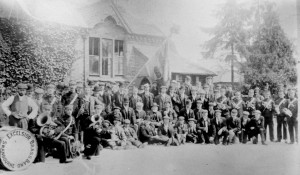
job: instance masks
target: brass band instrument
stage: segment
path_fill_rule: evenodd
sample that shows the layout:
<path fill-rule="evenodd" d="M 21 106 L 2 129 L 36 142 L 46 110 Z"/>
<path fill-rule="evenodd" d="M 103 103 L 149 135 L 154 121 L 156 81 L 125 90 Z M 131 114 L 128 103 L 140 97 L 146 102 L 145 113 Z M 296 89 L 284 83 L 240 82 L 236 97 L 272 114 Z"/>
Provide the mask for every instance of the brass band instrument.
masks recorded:
<path fill-rule="evenodd" d="M 271 111 L 272 107 L 272 103 L 271 105 L 272 100 L 271 100 L 267 102 L 264 101 L 262 104 L 262 105 L 264 108 L 264 110 L 267 109 Z"/>
<path fill-rule="evenodd" d="M 292 113 L 289 109 L 285 108 L 283 109 L 283 113 L 289 117 L 292 117 Z"/>
<path fill-rule="evenodd" d="M 82 114 L 81 110 L 82 112 L 85 108 L 87 102 L 89 102 L 89 100 L 84 98 L 83 97 L 83 101 L 82 105 L 81 105 L 79 110 L 76 116 L 76 118 L 80 117 L 78 116 Z"/>
<path fill-rule="evenodd" d="M 89 126 L 89 127 L 93 127 L 96 131 L 98 133 L 102 132 L 100 131 L 102 130 L 100 125 L 101 121 L 101 116 L 98 114 L 94 114 L 96 115 L 91 116 L 91 120 L 92 122 Z"/>
<path fill-rule="evenodd" d="M 40 135 L 45 137 L 54 138 L 54 134 L 51 134 L 51 130 L 52 132 L 57 126 L 57 124 L 53 122 L 51 117 L 48 115 L 44 113 L 43 113 L 37 117 L 37 125 L 41 127 L 40 130 Z"/>

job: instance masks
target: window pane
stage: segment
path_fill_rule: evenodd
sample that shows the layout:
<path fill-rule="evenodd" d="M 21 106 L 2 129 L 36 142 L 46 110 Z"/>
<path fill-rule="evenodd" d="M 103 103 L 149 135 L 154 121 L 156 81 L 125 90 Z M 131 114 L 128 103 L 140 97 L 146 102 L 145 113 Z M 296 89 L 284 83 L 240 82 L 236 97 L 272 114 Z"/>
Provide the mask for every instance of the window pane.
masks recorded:
<path fill-rule="evenodd" d="M 99 75 L 99 69 L 100 71 L 99 66 L 99 57 L 97 56 L 90 56 L 89 59 L 89 70 L 90 74 L 96 75 L 95 74 Z"/>
<path fill-rule="evenodd" d="M 113 49 L 113 41 L 109 39 L 102 39 L 102 75 L 110 75 L 111 73 L 111 64 Z"/>
<path fill-rule="evenodd" d="M 89 40 L 89 55 L 99 55 L 99 46 L 100 42 L 99 44 L 100 39 L 98 38 L 90 37 Z"/>

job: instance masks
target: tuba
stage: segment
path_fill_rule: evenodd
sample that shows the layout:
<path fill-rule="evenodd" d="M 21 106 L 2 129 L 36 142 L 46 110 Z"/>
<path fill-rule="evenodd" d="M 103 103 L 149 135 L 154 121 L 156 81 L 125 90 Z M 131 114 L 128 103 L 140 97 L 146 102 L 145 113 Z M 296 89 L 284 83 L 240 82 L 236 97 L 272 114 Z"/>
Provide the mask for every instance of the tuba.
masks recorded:
<path fill-rule="evenodd" d="M 53 138 L 55 136 L 50 134 L 50 131 L 55 129 L 57 125 L 57 124 L 53 122 L 51 117 L 49 117 L 51 116 L 44 113 L 43 113 L 41 114 L 37 117 L 37 125 L 41 127 L 40 130 L 40 134 L 41 136 Z"/>
<path fill-rule="evenodd" d="M 94 127 L 94 128 L 98 134 L 99 133 L 100 133 L 102 129 L 101 128 L 101 124 L 100 126 L 101 122 L 101 116 L 98 114 L 94 114 L 96 115 L 91 116 L 91 119 L 92 123 L 88 126 L 90 127 Z"/>

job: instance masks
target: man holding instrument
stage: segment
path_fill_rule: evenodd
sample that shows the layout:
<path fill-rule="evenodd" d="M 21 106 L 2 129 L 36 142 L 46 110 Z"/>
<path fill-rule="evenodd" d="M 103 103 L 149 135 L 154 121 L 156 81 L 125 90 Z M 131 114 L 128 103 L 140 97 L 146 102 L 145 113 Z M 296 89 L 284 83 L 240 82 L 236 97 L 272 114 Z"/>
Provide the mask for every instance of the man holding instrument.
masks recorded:
<path fill-rule="evenodd" d="M 17 95 L 9 97 L 6 101 L 3 102 L 2 107 L 3 110 L 6 115 L 9 116 L 9 125 L 12 126 L 21 127 L 19 128 L 27 129 L 28 127 L 28 119 L 32 119 L 36 117 L 38 112 L 38 107 L 34 101 L 34 100 L 29 97 L 26 96 L 27 85 L 22 83 L 17 86 L 18 90 L 18 91 Z M 29 106 L 32 110 L 28 115 Z"/>
<path fill-rule="evenodd" d="M 43 113 L 38 117 L 29 121 L 29 131 L 30 131 L 34 134 L 35 134 L 38 145 L 38 149 L 37 158 L 36 156 L 35 162 L 45 162 L 46 148 L 46 147 L 55 148 L 56 148 L 58 157 L 60 163 L 68 163 L 71 161 L 67 161 L 66 154 L 66 145 L 64 141 L 57 140 L 55 137 L 60 134 L 64 127 L 61 123 L 56 120 L 54 116 L 51 115 L 52 111 L 52 105 L 48 104 L 44 104 L 42 108 L 43 109 Z M 43 123 L 46 118 L 47 118 L 47 122 Z"/>

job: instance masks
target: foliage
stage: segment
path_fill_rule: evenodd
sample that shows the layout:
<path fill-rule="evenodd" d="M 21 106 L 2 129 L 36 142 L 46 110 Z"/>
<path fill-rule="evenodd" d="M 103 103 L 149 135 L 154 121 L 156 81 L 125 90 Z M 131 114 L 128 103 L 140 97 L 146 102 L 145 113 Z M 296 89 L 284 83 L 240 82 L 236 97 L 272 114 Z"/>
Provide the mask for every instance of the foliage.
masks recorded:
<path fill-rule="evenodd" d="M 251 11 L 243 7 L 243 5 L 236 2 L 236 0 L 229 0 L 217 11 L 216 16 L 219 20 L 219 23 L 213 28 L 207 31 L 209 34 L 214 36 L 210 40 L 206 41 L 204 45 L 207 50 L 204 55 L 205 58 L 213 57 L 215 52 L 219 49 L 228 50 L 231 52 L 236 51 L 240 54 L 245 55 L 245 46 L 247 39 L 248 32 L 246 28 L 248 24 Z"/>
<path fill-rule="evenodd" d="M 76 58 L 74 45 L 80 33 L 80 29 L 53 23 L 48 23 L 32 20 L 2 19 L 0 21 L 0 62 L 4 62 L 4 71 L 2 71 L 2 76 L 6 79 L 5 83 L 6 87 L 10 85 L 15 86 L 18 82 L 31 83 L 41 85 L 51 82 L 55 82 L 62 81 L 68 72 L 72 63 Z"/>
<path fill-rule="evenodd" d="M 254 28 L 253 43 L 248 47 L 249 55 L 245 58 L 247 58 L 243 71 L 245 75 L 245 82 L 253 85 L 257 85 L 262 87 L 268 83 L 271 88 L 277 87 L 278 84 L 296 84 L 296 62 L 293 56 L 293 48 L 292 44 L 287 37 L 284 32 L 280 25 L 278 16 L 274 8 L 274 4 L 266 3 L 261 6 L 260 11 L 261 15 L 260 20 L 261 26 Z"/>

